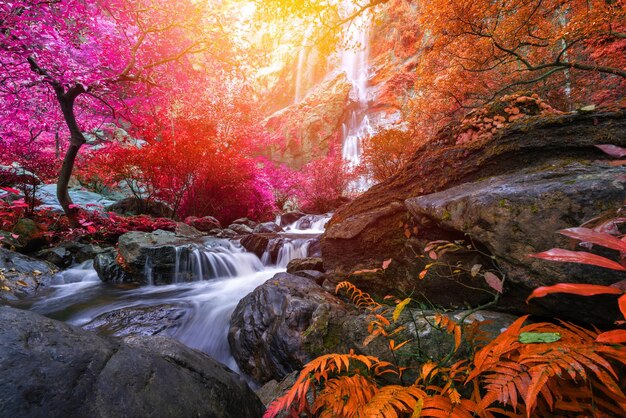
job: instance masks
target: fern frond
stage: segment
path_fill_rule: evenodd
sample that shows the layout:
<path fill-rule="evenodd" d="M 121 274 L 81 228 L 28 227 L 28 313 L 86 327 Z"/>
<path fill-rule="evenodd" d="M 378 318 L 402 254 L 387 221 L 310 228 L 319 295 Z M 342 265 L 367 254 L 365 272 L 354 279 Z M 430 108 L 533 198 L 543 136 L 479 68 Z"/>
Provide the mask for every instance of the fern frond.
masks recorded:
<path fill-rule="evenodd" d="M 336 287 L 335 292 L 338 294 L 340 290 L 344 290 L 352 302 L 358 307 L 367 309 L 373 311 L 375 311 L 382 308 L 382 305 L 377 302 L 367 293 L 362 291 L 349 281 L 341 281 Z"/>
<path fill-rule="evenodd" d="M 407 387 L 395 385 L 381 387 L 378 391 L 370 400 L 357 411 L 359 417 L 376 417 L 395 418 L 400 414 L 413 412 L 419 402 L 428 396 L 423 390 L 415 386 L 409 386 Z"/>
<path fill-rule="evenodd" d="M 342 417 L 346 418 L 359 417 L 358 410 L 368 403 L 378 392 L 378 387 L 368 379 L 359 374 L 351 376 L 340 376 L 328 381 L 325 387 L 316 398 L 312 408 L 312 412 L 322 418 Z"/>

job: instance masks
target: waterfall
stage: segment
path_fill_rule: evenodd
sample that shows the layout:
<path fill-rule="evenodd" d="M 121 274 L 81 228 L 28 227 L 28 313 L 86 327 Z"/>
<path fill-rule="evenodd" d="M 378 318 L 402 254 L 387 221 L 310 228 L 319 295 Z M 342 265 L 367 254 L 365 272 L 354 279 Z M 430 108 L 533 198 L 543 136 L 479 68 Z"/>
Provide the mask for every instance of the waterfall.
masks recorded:
<path fill-rule="evenodd" d="M 306 30 L 298 53 L 298 57 L 296 75 L 295 92 L 294 103 L 298 103 L 303 99 L 310 82 L 310 73 L 309 68 L 306 67 L 307 61 L 312 48 L 308 45 L 314 28 L 313 24 L 309 24 Z"/>
<path fill-rule="evenodd" d="M 346 75 L 352 86 L 352 91 L 357 100 L 357 106 L 350 110 L 347 121 L 342 124 L 342 156 L 350 168 L 356 167 L 361 163 L 362 149 L 362 141 L 374 133 L 367 115 L 368 105 L 368 88 L 369 68 L 368 64 L 369 52 L 369 35 L 371 24 L 371 17 L 366 10 L 352 20 L 345 24 L 343 35 L 343 45 L 339 53 L 341 64 L 340 68 Z M 360 192 L 368 189 L 371 185 L 367 178 L 361 177 L 353 182 L 350 186 L 351 192 Z M 353 13 L 356 7 L 350 0 L 346 0 L 342 3 L 344 14 L 347 16 Z"/>

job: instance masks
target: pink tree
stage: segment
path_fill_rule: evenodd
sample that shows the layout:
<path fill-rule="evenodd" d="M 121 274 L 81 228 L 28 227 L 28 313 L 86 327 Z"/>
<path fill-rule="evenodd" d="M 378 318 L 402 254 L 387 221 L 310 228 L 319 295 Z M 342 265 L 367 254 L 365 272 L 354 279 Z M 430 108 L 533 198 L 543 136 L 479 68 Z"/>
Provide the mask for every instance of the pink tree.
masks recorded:
<path fill-rule="evenodd" d="M 223 53 L 228 50 L 228 42 L 219 16 L 204 1 L 182 0 L 64 0 L 18 1 L 0 3 L 0 77 L 2 84 L 0 91 L 0 113 L 4 120 L 0 130 L 0 139 L 6 144 L 18 141 L 35 127 L 41 130 L 37 140 L 43 148 L 55 146 L 58 127 L 55 121 L 62 120 L 70 136 L 57 182 L 57 196 L 73 227 L 79 225 L 68 192 L 68 185 L 79 149 L 87 142 L 84 133 L 119 119 L 149 113 L 148 109 L 167 105 L 167 88 L 184 80 L 187 69 L 196 66 L 214 66 L 225 61 Z"/>

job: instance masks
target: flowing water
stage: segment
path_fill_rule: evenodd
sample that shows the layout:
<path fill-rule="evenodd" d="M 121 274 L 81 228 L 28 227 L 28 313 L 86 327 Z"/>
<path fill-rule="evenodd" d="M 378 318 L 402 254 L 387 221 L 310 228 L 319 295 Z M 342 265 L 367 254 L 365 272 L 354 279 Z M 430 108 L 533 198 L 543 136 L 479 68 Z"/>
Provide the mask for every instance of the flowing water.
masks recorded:
<path fill-rule="evenodd" d="M 95 328 L 114 335 L 125 335 L 125 330 L 117 327 L 115 332 L 97 326 L 119 311 L 136 309 L 146 311 L 175 311 L 174 325 L 160 333 L 172 337 L 193 348 L 201 350 L 234 370 L 239 371 L 230 351 L 227 336 L 231 315 L 240 300 L 277 273 L 285 271 L 287 263 L 292 259 L 315 255 L 314 246 L 329 216 L 319 216 L 310 216 L 287 227 L 287 232 L 280 234 L 276 260 L 266 259 L 262 262 L 255 254 L 246 251 L 237 241 L 213 240 L 208 245 L 192 244 L 177 252 L 178 256 L 172 275 L 181 282 L 160 286 L 111 285 L 100 281 L 90 261 L 75 266 L 57 275 L 54 283 L 47 293 L 27 301 L 24 307 L 56 319 L 62 320 L 74 325 Z M 144 273 L 150 282 L 153 261 L 147 259 Z M 129 326 L 141 326 L 142 317 L 138 316 Z M 169 317 L 159 319 L 169 323 Z"/>
<path fill-rule="evenodd" d="M 368 105 L 369 53 L 371 18 L 368 12 L 364 12 L 354 19 L 347 23 L 343 31 L 343 47 L 339 52 L 341 63 L 340 69 L 345 72 L 347 79 L 352 83 L 352 91 L 357 100 L 357 105 L 350 110 L 348 118 L 343 124 L 342 135 L 342 157 L 350 167 L 357 167 L 361 162 L 363 141 L 374 133 L 367 115 Z M 361 176 L 350 185 L 351 192 L 358 193 L 366 190 L 371 186 L 371 182 L 365 176 Z M 347 0 L 343 3 L 344 15 L 349 16 L 354 12 L 356 7 L 351 1 Z"/>

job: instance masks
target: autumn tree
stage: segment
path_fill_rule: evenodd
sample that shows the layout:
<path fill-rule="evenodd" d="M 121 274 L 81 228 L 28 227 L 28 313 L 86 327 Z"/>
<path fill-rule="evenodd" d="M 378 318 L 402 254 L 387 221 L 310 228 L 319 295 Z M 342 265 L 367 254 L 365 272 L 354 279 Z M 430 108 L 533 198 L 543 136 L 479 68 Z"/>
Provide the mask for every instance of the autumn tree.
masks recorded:
<path fill-rule="evenodd" d="M 51 0 L 38 2 L 20 1 L 0 4 L 1 61 L 0 74 L 3 80 L 3 88 L 0 92 L 0 106 L 4 109 L 13 108 L 20 116 L 8 118 L 9 129 L 3 128 L 0 136 L 4 142 L 14 141 L 33 124 L 31 116 L 55 101 L 69 134 L 69 139 L 58 181 L 57 196 L 72 225 L 79 225 L 68 192 L 68 185 L 79 149 L 87 142 L 84 133 L 101 126 L 106 121 L 116 122 L 121 116 L 143 113 L 139 109 L 157 106 L 154 101 L 167 85 L 181 80 L 185 68 L 225 61 L 223 51 L 228 45 L 218 11 L 205 1 L 179 1 L 163 2 L 151 0 L 129 1 L 70 0 L 64 1 Z M 44 123 L 42 140 L 54 133 Z M 55 114 L 44 111 L 41 119 L 53 118 Z"/>

